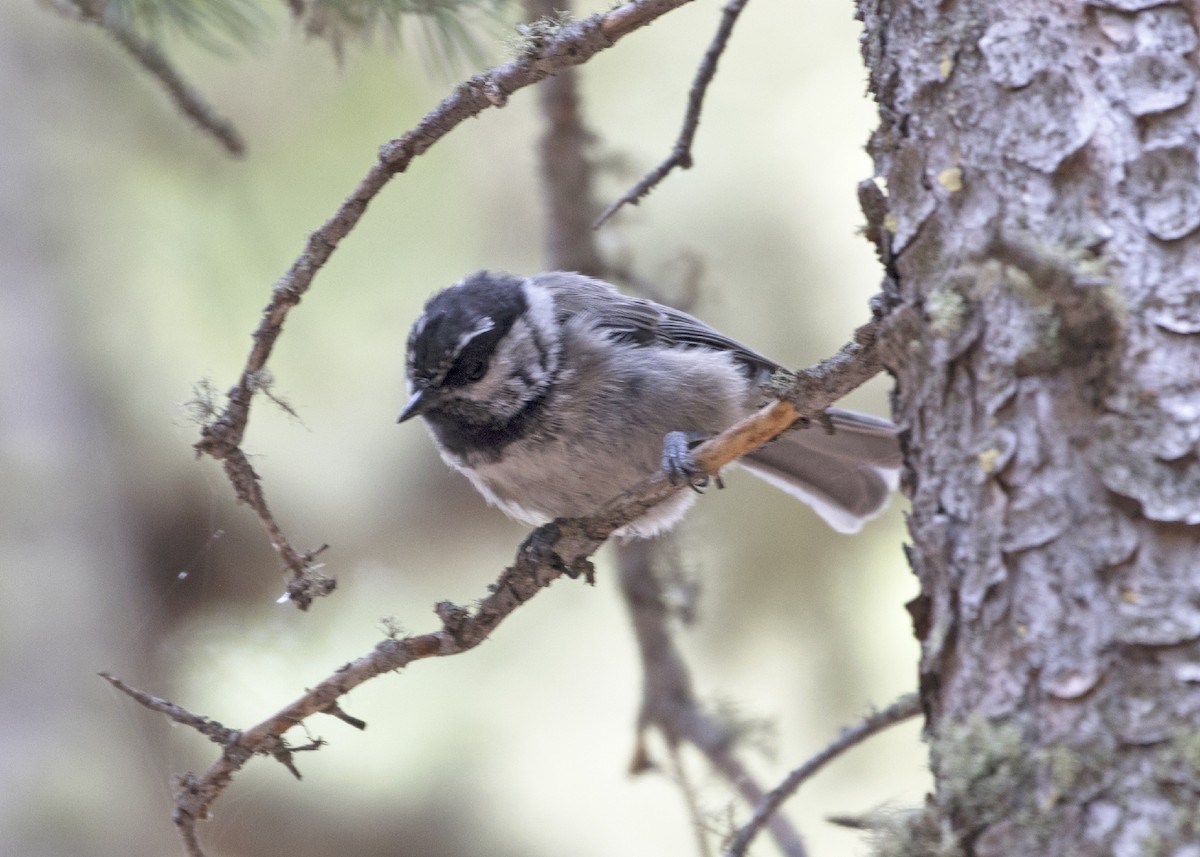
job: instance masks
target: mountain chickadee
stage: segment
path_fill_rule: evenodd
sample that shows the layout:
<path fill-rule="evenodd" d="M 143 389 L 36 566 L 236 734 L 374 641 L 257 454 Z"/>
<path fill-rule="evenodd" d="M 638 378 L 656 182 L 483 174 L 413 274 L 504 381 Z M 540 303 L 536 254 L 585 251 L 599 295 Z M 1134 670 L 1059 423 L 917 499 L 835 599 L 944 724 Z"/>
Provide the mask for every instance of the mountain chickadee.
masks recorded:
<path fill-rule="evenodd" d="M 779 366 L 686 314 L 647 300 L 624 296 L 607 283 L 575 273 L 551 272 L 524 278 L 483 271 L 434 295 L 413 327 L 406 346 L 410 398 L 398 421 L 423 416 L 445 463 L 465 474 L 487 500 L 520 521 L 537 525 L 556 517 L 586 517 L 623 491 L 660 470 L 695 482 L 688 445 L 716 434 L 765 404 L 760 386 Z M 894 426 L 885 420 L 831 408 L 832 433 L 820 427 L 789 433 L 740 459 L 745 468 L 806 502 L 836 530 L 853 533 L 883 508 L 896 484 L 901 459 Z M 682 491 L 617 532 L 624 537 L 651 537 L 673 526 L 695 499 L 694 491 Z"/>

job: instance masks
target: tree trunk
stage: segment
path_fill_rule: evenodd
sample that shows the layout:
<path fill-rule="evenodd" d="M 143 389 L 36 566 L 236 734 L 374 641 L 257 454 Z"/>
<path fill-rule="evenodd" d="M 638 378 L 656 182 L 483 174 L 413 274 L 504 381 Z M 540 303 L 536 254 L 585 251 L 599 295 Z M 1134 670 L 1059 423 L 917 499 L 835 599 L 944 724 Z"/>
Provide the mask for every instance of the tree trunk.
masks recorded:
<path fill-rule="evenodd" d="M 921 684 L 936 789 L 926 806 L 892 830 L 885 853 L 1024 857 L 1028 855 L 1200 855 L 1200 437 L 1200 173 L 1198 169 L 1194 7 L 1129 0 L 1089 3 L 859 0 L 864 52 L 882 121 L 869 146 L 887 193 L 886 205 L 866 207 L 890 273 L 886 364 L 896 378 L 895 416 L 906 430 L 912 499 L 910 558 L 922 588 L 911 608 L 922 645 Z"/>

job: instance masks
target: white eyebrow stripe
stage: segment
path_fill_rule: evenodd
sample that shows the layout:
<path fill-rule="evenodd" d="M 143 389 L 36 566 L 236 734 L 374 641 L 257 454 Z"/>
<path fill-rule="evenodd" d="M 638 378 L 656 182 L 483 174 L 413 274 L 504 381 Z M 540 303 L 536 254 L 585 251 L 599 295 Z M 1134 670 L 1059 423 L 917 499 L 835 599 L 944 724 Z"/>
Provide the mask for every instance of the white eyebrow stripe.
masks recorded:
<path fill-rule="evenodd" d="M 489 317 L 482 317 L 474 328 L 466 332 L 458 339 L 453 352 L 456 356 L 476 337 L 495 328 L 495 323 L 493 319 Z"/>

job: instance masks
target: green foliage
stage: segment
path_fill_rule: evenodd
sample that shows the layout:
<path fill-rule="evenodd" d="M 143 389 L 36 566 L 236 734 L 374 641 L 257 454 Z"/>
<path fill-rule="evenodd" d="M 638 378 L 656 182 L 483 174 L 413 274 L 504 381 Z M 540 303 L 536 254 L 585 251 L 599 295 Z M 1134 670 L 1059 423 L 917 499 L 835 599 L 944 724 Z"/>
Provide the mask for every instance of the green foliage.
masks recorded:
<path fill-rule="evenodd" d="M 258 0 L 108 0 L 103 5 L 103 17 L 107 25 L 117 29 L 130 30 L 154 41 L 160 41 L 172 34 L 179 34 L 212 50 L 224 50 L 232 46 L 244 46 L 254 44 L 266 28 L 270 16 Z"/>
<path fill-rule="evenodd" d="M 432 47 L 442 64 L 449 65 L 461 60 L 478 64 L 481 54 L 474 29 L 480 18 L 497 22 L 505 0 L 311 0 L 302 16 L 306 33 L 329 42 L 339 60 L 343 57 L 346 43 L 352 40 L 366 40 L 381 33 L 397 42 L 403 37 L 406 20 L 416 22 L 421 28 L 419 43 Z"/>
<path fill-rule="evenodd" d="M 308 35 L 329 42 L 340 62 L 350 40 L 366 41 L 380 33 L 398 44 L 406 21 L 415 21 L 421 28 L 419 44 L 430 46 L 444 61 L 478 60 L 480 53 L 474 28 L 479 19 L 497 21 L 506 0 L 287 0 L 286 6 Z M 157 43 L 170 36 L 181 36 L 214 51 L 256 45 L 271 23 L 274 12 L 281 5 L 273 0 L 108 0 L 102 3 L 104 21 L 113 28 L 133 31 Z"/>

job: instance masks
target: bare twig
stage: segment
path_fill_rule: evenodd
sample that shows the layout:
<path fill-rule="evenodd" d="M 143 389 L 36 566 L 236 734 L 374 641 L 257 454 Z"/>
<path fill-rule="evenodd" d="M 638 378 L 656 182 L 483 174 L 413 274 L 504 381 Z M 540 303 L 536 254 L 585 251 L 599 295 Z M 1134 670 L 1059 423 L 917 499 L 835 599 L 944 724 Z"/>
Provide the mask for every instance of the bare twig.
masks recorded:
<path fill-rule="evenodd" d="M 290 310 L 301 300 L 318 272 L 349 232 L 355 227 L 371 201 L 394 176 L 404 171 L 411 162 L 461 123 L 493 106 L 503 106 L 509 95 L 562 70 L 583 63 L 624 36 L 690 0 L 632 0 L 626 4 L 578 22 L 564 24 L 561 29 L 530 44 L 524 56 L 479 74 L 460 84 L 410 132 L 382 146 L 378 159 L 355 189 L 326 223 L 309 236 L 305 249 L 275 286 L 253 338 L 253 344 L 238 382 L 229 390 L 226 409 L 203 429 L 196 450 L 222 461 L 239 499 L 251 505 L 291 574 L 287 596 L 302 609 L 333 588 L 330 579 L 314 575 L 310 558 L 290 545 L 268 508 L 259 481 L 240 447 L 247 425 L 251 402 L 256 391 L 255 379 L 264 368 Z"/>
<path fill-rule="evenodd" d="M 781 804 L 787 799 L 804 783 L 828 763 L 867 738 L 891 726 L 920 714 L 921 708 L 919 697 L 915 694 L 907 694 L 885 709 L 870 715 L 857 724 L 844 730 L 840 736 L 789 774 L 780 785 L 765 796 L 758 804 L 750 821 L 738 830 L 723 857 L 743 857 L 750 843 L 762 827 L 775 813 Z"/>
<path fill-rule="evenodd" d="M 345 665 L 284 708 L 223 744 L 222 756 L 200 777 L 190 774 L 181 777 L 173 818 L 191 855 L 200 855 L 194 824 L 208 817 L 209 808 L 250 758 L 258 753 L 278 757 L 288 749 L 281 742 L 283 734 L 315 713 L 336 713 L 339 699 L 364 682 L 422 659 L 458 654 L 471 649 L 488 637 L 506 617 L 561 575 L 592 577 L 589 558 L 612 533 L 684 488 L 673 484 L 660 473 L 608 502 L 594 515 L 585 519 L 557 520 L 535 530 L 523 543 L 512 566 L 508 567 L 473 611 L 445 602 L 436 608 L 443 627 L 427 634 L 381 641 L 372 652 Z M 879 371 L 874 341 L 877 321 L 858 329 L 855 340 L 832 359 L 796 374 L 793 384 L 779 395 L 804 387 L 812 396 L 797 407 L 781 399 L 693 450 L 696 460 L 710 475 L 802 419 L 817 420 L 824 409 Z M 732 768 L 726 775 L 733 781 L 741 776 Z"/>
<path fill-rule="evenodd" d="M 733 737 L 695 698 L 688 668 L 672 637 L 669 613 L 660 581 L 652 566 L 655 542 L 639 541 L 620 546 L 619 555 L 619 580 L 635 633 L 644 676 L 639 733 L 654 726 L 661 732 L 674 758 L 678 746 L 686 742 L 694 746 L 750 806 L 758 805 L 765 792 L 752 777 L 735 752 Z M 789 857 L 804 857 L 806 852 L 799 834 L 785 817 L 776 814 L 768 822 L 779 849 Z M 695 817 L 694 798 L 685 780 L 680 783 L 690 810 Z M 640 768 L 647 767 L 643 738 L 638 734 Z M 698 828 L 697 834 L 707 849 L 703 830 Z M 677 761 L 675 767 L 682 772 L 682 763 Z"/>
<path fill-rule="evenodd" d="M 668 749 L 674 778 L 683 796 L 692 825 L 699 857 L 712 857 L 704 814 L 696 787 L 692 782 L 677 744 L 669 744 Z"/>
<path fill-rule="evenodd" d="M 599 228 L 625 204 L 636 205 L 675 168 L 688 169 L 694 164 L 691 149 L 698 127 L 704 98 L 715 74 L 719 59 L 726 47 L 734 26 L 748 0 L 729 0 L 723 8 L 721 22 L 698 68 L 689 92 L 688 104 L 681 130 L 669 156 L 618 199 L 602 212 L 593 224 L 593 228 Z"/>
<path fill-rule="evenodd" d="M 326 706 L 322 713 L 332 716 L 361 731 L 366 729 L 367 723 L 361 719 L 350 715 L 344 711 L 335 703 Z"/>
<path fill-rule="evenodd" d="M 102 672 L 98 674 L 116 688 L 147 708 L 165 715 L 172 720 L 182 725 L 191 727 L 216 743 L 224 745 L 236 737 L 236 731 L 206 717 L 195 714 L 173 703 L 134 688 L 108 673 Z"/>
<path fill-rule="evenodd" d="M 159 82 L 179 111 L 193 120 L 201 130 L 210 135 L 231 155 L 238 157 L 244 154 L 245 146 L 240 134 L 229 121 L 216 114 L 197 92 L 193 90 L 157 46 L 104 14 L 106 4 L 101 0 L 56 0 L 55 7 L 64 13 L 96 25 L 105 31 L 153 77 Z"/>

